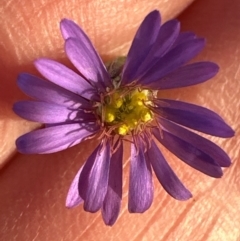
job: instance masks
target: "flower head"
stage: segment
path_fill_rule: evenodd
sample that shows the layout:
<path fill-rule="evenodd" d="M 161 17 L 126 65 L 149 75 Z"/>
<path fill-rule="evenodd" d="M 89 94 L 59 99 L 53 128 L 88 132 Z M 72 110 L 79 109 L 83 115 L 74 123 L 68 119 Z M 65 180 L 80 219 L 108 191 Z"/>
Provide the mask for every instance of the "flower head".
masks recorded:
<path fill-rule="evenodd" d="M 30 132 L 18 138 L 16 144 L 19 152 L 27 154 L 37 153 L 41 154 L 57 152 L 77 144 L 87 139 L 95 137 L 99 140 L 99 144 L 78 172 L 73 181 L 69 190 L 66 203 L 67 207 L 73 207 L 84 202 L 84 210 L 91 212 L 95 212 L 101 209 L 103 218 L 107 225 L 113 225 L 117 218 L 120 210 L 122 195 L 122 174 L 123 140 L 131 140 L 129 200 L 128 207 L 130 212 L 145 212 L 150 206 L 153 199 L 152 169 L 165 190 L 173 197 L 179 200 L 186 200 L 191 197 L 191 193 L 181 182 L 170 167 L 156 144 L 156 139 L 180 159 L 197 170 L 213 177 L 218 178 L 222 176 L 222 167 L 228 167 L 231 163 L 229 157 L 222 149 L 212 142 L 190 131 L 189 128 L 211 135 L 227 138 L 233 136 L 234 132 L 223 120 L 219 115 L 205 108 L 180 101 L 157 98 L 157 90 L 183 87 L 197 84 L 205 81 L 216 75 L 219 68 L 215 63 L 207 62 L 186 63 L 196 56 L 203 48 L 206 41 L 191 32 L 180 33 L 180 23 L 176 20 L 171 20 L 161 25 L 161 19 L 158 11 L 153 11 L 144 19 L 137 32 L 126 59 L 121 58 L 105 67 L 89 39 L 80 27 L 70 20 L 65 19 L 61 21 L 61 31 L 65 41 L 65 50 L 68 57 L 80 74 L 55 61 L 43 58 L 35 61 L 35 65 L 38 70 L 48 81 L 39 78 L 26 73 L 19 76 L 18 85 L 22 91 L 36 100 L 17 102 L 14 106 L 14 111 L 23 118 L 45 124 L 44 128 Z"/>

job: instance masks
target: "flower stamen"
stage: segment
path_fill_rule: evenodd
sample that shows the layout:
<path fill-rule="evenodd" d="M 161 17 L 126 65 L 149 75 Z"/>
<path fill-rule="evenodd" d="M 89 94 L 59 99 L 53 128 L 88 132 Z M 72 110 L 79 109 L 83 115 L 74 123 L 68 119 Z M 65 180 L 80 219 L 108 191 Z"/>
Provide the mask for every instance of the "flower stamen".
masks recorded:
<path fill-rule="evenodd" d="M 105 133 L 108 136 L 112 134 L 118 134 L 121 136 L 130 135 L 130 133 L 136 134 L 141 132 L 145 128 L 146 124 L 151 122 L 153 119 L 153 113 L 150 109 L 145 103 L 151 103 L 148 97 L 153 94 L 148 90 L 139 88 L 135 89 L 131 89 L 129 86 L 123 89 L 120 88 L 110 92 L 112 94 L 102 95 L 101 98 L 101 104 L 97 111 L 101 112 L 97 114 L 101 117 L 101 121 L 106 129 Z"/>

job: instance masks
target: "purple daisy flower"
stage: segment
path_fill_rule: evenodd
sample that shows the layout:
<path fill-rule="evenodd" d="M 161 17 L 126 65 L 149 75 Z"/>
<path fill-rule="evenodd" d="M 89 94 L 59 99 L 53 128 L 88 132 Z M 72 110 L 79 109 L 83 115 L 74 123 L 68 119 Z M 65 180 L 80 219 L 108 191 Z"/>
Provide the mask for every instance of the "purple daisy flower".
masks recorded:
<path fill-rule="evenodd" d="M 65 49 L 67 56 L 80 73 L 78 74 L 61 64 L 49 59 L 38 59 L 35 63 L 36 68 L 48 81 L 39 78 L 25 73 L 20 75 L 18 79 L 18 85 L 23 92 L 36 100 L 32 101 L 21 101 L 16 103 L 13 108 L 16 114 L 28 120 L 44 123 L 44 128 L 32 131 L 18 138 L 16 142 L 18 151 L 25 154 L 39 153 L 40 154 L 57 152 L 75 145 L 89 138 L 98 137 L 99 144 L 78 172 L 71 185 L 67 197 L 66 206 L 70 208 L 83 203 L 85 211 L 94 212 L 101 210 L 104 221 L 107 225 L 113 225 L 117 218 L 120 210 L 122 195 L 122 174 L 123 140 L 131 140 L 130 177 L 128 210 L 134 213 L 142 213 L 149 208 L 153 200 L 152 168 L 163 188 L 173 197 L 179 200 L 186 200 L 191 197 L 191 193 L 181 182 L 170 167 L 156 144 L 156 139 L 180 159 L 197 170 L 217 179 L 222 176 L 222 167 L 228 167 L 231 163 L 229 157 L 222 149 L 212 142 L 190 131 L 189 128 L 211 135 L 226 138 L 234 136 L 234 132 L 219 115 L 203 107 L 179 101 L 166 99 L 158 99 L 157 90 L 176 88 L 194 85 L 205 81 L 216 75 L 219 69 L 215 63 L 209 62 L 186 63 L 196 56 L 204 48 L 205 40 L 190 32 L 180 33 L 180 23 L 176 20 L 171 20 L 162 25 L 159 11 L 152 11 L 143 21 L 136 34 L 124 64 L 120 61 L 114 62 L 106 68 L 87 36 L 80 27 L 70 20 L 65 19 L 61 21 L 61 31 L 65 41 Z"/>

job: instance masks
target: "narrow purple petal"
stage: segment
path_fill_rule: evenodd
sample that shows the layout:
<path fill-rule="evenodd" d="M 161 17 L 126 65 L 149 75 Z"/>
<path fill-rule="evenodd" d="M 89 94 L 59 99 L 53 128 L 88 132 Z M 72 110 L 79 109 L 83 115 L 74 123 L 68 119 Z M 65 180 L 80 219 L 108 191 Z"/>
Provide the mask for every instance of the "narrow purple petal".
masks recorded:
<path fill-rule="evenodd" d="M 53 103 L 68 107 L 77 108 L 83 108 L 87 109 L 91 108 L 91 106 L 90 102 L 80 96 L 73 93 L 59 86 L 32 75 L 25 73 L 18 75 L 18 77 L 17 84 L 22 91 L 29 96 L 35 99 L 51 103 Z"/>
<path fill-rule="evenodd" d="M 152 54 L 155 56 L 161 57 L 165 54 L 166 54 L 177 38 L 179 34 L 180 28 L 180 22 L 175 19 L 173 20 L 168 21 L 161 26 L 160 30 L 154 45 L 151 50 L 150 54 L 148 55 Z"/>
<path fill-rule="evenodd" d="M 191 64 L 181 67 L 158 81 L 154 82 L 151 85 L 150 84 L 151 88 L 160 90 L 161 89 L 168 89 L 184 87 L 198 84 L 206 81 L 210 79 L 216 75 L 218 73 L 219 69 L 218 65 L 214 63 L 210 62 L 199 62 Z"/>
<path fill-rule="evenodd" d="M 100 100 L 100 98 L 95 88 L 89 84 L 86 80 L 76 73 L 70 69 L 63 65 L 55 61 L 48 59 L 42 58 L 35 61 L 35 65 L 39 72 L 46 78 L 52 82 L 66 89 L 87 99 L 98 101 Z"/>
<path fill-rule="evenodd" d="M 84 58 L 84 53 L 88 54 L 85 57 L 89 56 L 90 59 L 94 60 L 95 65 L 99 72 L 97 75 L 101 77 L 101 81 L 104 81 L 105 85 L 103 86 L 107 87 L 108 85 L 108 87 L 112 86 L 112 84 L 104 64 L 103 63 L 101 59 L 90 40 L 86 34 L 84 32 L 77 24 L 72 21 L 67 19 L 63 19 L 60 24 L 60 26 L 63 38 L 66 40 L 69 38 L 75 38 L 80 43 L 78 44 L 85 47 L 86 52 L 82 53 Z M 85 76 L 84 74 L 81 70 L 82 70 L 82 66 L 79 70 L 87 79 L 89 75 Z M 97 80 L 89 78 L 94 82 L 98 81 Z M 79 62 L 81 62 L 81 58 L 79 58 Z M 78 66 L 80 66 L 80 63 L 78 63 Z M 87 73 L 86 70 L 85 73 Z"/>
<path fill-rule="evenodd" d="M 196 34 L 193 32 L 181 32 L 173 45 L 172 48 L 176 47 L 178 45 L 184 43 L 182 42 L 186 42 L 190 40 L 195 39 L 197 38 Z"/>
<path fill-rule="evenodd" d="M 106 142 L 103 141 L 94 151 L 88 159 L 84 167 L 80 176 L 79 183 L 79 192 L 80 196 L 84 199 L 84 210 L 91 212 L 97 212 L 101 208 L 107 191 L 110 161 L 110 144 L 107 140 Z"/>
<path fill-rule="evenodd" d="M 159 142 L 180 159 L 192 167 L 203 173 L 212 177 L 219 178 L 221 177 L 223 173 L 221 168 L 215 160 L 211 157 L 192 144 L 187 142 L 179 137 L 172 134 L 164 129 L 161 130 L 161 135 L 157 128 L 153 129 L 153 131 L 154 136 L 158 139 Z"/>
<path fill-rule="evenodd" d="M 234 136 L 234 131 L 224 121 L 219 115 L 212 111 L 206 108 L 192 104 L 184 102 L 164 99 L 160 99 L 158 107 L 154 109 L 158 113 L 163 117 L 177 123 L 201 132 L 212 135 L 225 138 Z"/>
<path fill-rule="evenodd" d="M 168 164 L 161 152 L 157 146 L 154 141 L 151 141 L 151 146 L 146 153 L 146 157 L 150 162 L 157 177 L 159 181 L 168 194 L 178 200 L 187 200 L 192 197 L 191 193 L 189 191 L 181 182 Z"/>
<path fill-rule="evenodd" d="M 160 23 L 161 19 L 159 11 L 155 10 L 148 14 L 143 21 L 140 26 L 135 36 L 129 51 L 127 57 L 123 71 L 122 80 L 123 85 L 131 82 L 136 79 L 136 74 L 135 74 L 137 70 L 148 54 L 157 37 L 159 29 L 160 29 Z"/>
<path fill-rule="evenodd" d="M 70 38 L 66 40 L 65 45 L 65 50 L 68 57 L 72 63 L 86 79 L 94 85 L 97 89 L 101 91 L 105 91 L 107 87 L 111 87 L 112 85 L 110 78 L 105 67 L 99 59 L 93 54 L 93 50 L 89 50 L 79 39 L 74 38 Z"/>
<path fill-rule="evenodd" d="M 146 73 L 148 69 L 152 67 L 159 59 L 161 57 L 165 54 L 166 54 L 173 44 L 177 38 L 179 34 L 180 28 L 180 23 L 176 20 L 170 20 L 161 26 L 161 27 L 156 40 L 149 53 L 139 68 L 136 74 L 136 79 L 137 79 L 142 75 Z"/>
<path fill-rule="evenodd" d="M 116 221 L 118 217 L 120 211 L 122 196 L 122 167 L 123 149 L 122 140 L 117 151 L 112 155 L 110 163 L 109 177 L 108 186 L 107 192 L 105 197 L 101 211 L 102 211 L 102 216 L 104 221 L 106 225 L 108 225 L 112 226 Z"/>
<path fill-rule="evenodd" d="M 216 162 L 222 167 L 228 167 L 231 165 L 231 161 L 228 155 L 219 146 L 205 138 L 194 133 L 180 126 L 173 123 L 162 118 L 160 119 L 159 119 L 161 126 L 162 126 L 174 135 L 180 137 L 187 142 L 193 144 L 191 145 L 196 146 L 202 151 L 213 158 L 215 162 Z"/>
<path fill-rule="evenodd" d="M 63 38 L 66 40 L 69 38 L 77 38 L 87 47 L 90 52 L 93 50 L 95 50 L 90 40 L 83 30 L 77 24 L 71 20 L 67 19 L 62 19 L 60 23 L 60 27 Z"/>
<path fill-rule="evenodd" d="M 69 189 L 66 200 L 66 204 L 65 204 L 67 208 L 72 208 L 77 206 L 83 203 L 83 199 L 80 197 L 78 189 L 78 185 L 80 176 L 84 165 L 83 165 L 77 173 L 72 182 Z"/>
<path fill-rule="evenodd" d="M 140 84 L 146 85 L 146 86 L 150 85 L 156 81 L 158 81 L 170 73 L 174 71 L 196 56 L 203 48 L 205 44 L 205 40 L 201 38 L 197 38 L 199 39 L 194 39 L 183 43 L 179 45 L 172 49 L 166 54 L 157 62 L 153 66 L 153 67 L 148 70 L 146 74 L 141 77 L 138 82 Z"/>
<path fill-rule="evenodd" d="M 144 153 L 144 149 L 143 145 L 139 140 L 138 146 L 138 150 L 136 149 L 135 144 L 131 144 L 131 153 L 130 166 L 129 189 L 129 195 L 128 208 L 129 212 L 134 213 L 142 213 L 148 209 L 151 205 L 153 200 L 153 190 L 152 175 L 150 163 L 145 158 Z"/>
<path fill-rule="evenodd" d="M 19 152 L 25 154 L 37 154 L 52 153 L 60 151 L 68 148 L 80 143 L 82 141 L 99 130 L 99 126 L 94 123 L 77 123 L 73 124 L 69 124 L 54 126 L 43 129 L 36 130 L 23 135 L 19 137 L 16 141 L 16 145 Z"/>
<path fill-rule="evenodd" d="M 20 101 L 16 103 L 15 103 L 13 107 L 14 112 L 21 117 L 28 120 L 43 123 L 52 123 L 50 124 L 58 123 L 75 121 L 82 122 L 92 121 L 96 120 L 96 117 L 91 113 L 86 113 L 82 110 L 77 110 L 71 109 L 67 107 L 55 104 L 45 102 L 37 101 Z"/>

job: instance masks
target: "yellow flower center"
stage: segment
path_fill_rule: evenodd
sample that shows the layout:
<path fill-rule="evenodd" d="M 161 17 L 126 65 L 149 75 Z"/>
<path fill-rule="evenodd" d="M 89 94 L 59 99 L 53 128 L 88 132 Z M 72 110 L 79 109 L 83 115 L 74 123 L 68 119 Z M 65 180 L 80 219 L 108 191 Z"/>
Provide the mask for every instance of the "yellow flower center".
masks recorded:
<path fill-rule="evenodd" d="M 149 99 L 150 91 L 146 90 L 140 90 L 138 89 L 133 91 L 127 92 L 123 90 L 117 90 L 112 95 L 108 95 L 104 98 L 104 102 L 101 107 L 103 114 L 103 121 L 108 128 L 112 128 L 113 132 L 123 136 L 130 134 L 131 131 L 136 130 L 141 130 L 141 126 L 146 123 L 151 121 L 153 118 L 153 114 L 150 109 L 145 104 L 150 102 Z"/>

